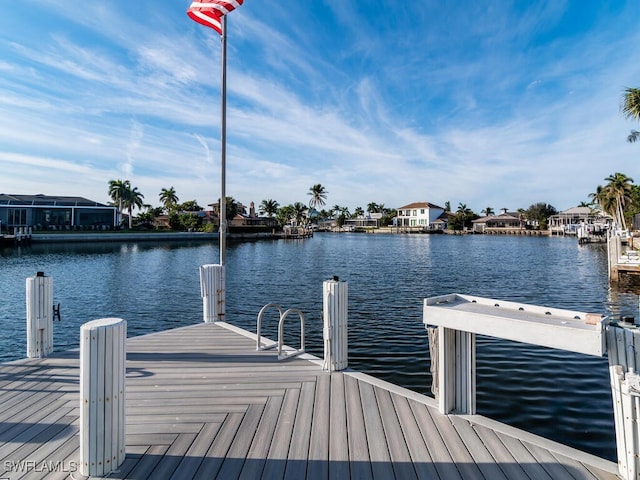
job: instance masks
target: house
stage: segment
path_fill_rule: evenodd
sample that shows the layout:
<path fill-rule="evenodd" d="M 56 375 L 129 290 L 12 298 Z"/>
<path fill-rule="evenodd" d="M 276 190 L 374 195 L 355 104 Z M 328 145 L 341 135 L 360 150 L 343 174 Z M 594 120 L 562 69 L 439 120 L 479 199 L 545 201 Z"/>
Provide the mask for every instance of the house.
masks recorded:
<path fill-rule="evenodd" d="M 401 207 L 397 209 L 397 217 L 394 218 L 394 226 L 400 228 L 426 230 L 444 230 L 447 226 L 445 208 L 426 202 L 416 202 Z"/>
<path fill-rule="evenodd" d="M 41 195 L 0 194 L 0 224 L 1 228 L 31 227 L 35 230 L 105 229 L 109 229 L 115 226 L 117 221 L 117 207 L 106 205 L 81 197 Z"/>
<path fill-rule="evenodd" d="M 346 219 L 344 223 L 344 228 L 353 230 L 357 229 L 361 229 L 380 228 L 380 222 L 383 216 L 383 213 L 367 213 L 363 215 L 352 218 Z"/>
<path fill-rule="evenodd" d="M 596 229 L 600 228 L 603 229 L 612 223 L 613 218 L 598 209 L 593 209 L 587 206 L 579 206 L 570 208 L 555 215 L 549 217 L 549 229 L 551 234 L 566 235 L 576 235 L 578 230 L 582 225 L 593 225 Z"/>
<path fill-rule="evenodd" d="M 472 221 L 473 226 L 472 228 L 475 233 L 483 233 L 487 229 L 516 229 L 523 228 L 524 225 L 520 214 L 516 212 L 509 212 L 504 207 L 499 215 L 491 215 L 484 217 L 482 217 Z"/>

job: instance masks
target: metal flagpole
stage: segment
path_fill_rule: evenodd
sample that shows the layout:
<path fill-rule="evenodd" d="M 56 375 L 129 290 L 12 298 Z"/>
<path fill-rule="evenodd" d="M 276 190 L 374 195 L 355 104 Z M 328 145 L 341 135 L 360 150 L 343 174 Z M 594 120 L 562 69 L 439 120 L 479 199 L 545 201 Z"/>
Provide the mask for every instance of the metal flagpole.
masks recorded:
<path fill-rule="evenodd" d="M 223 15 L 221 19 L 222 35 L 221 33 L 222 49 L 222 63 L 221 94 L 221 167 L 220 188 L 221 192 L 220 207 L 219 247 L 220 251 L 220 265 L 224 267 L 225 263 L 226 231 L 227 231 L 226 206 L 226 62 L 227 40 L 226 33 L 227 22 L 226 15 Z"/>

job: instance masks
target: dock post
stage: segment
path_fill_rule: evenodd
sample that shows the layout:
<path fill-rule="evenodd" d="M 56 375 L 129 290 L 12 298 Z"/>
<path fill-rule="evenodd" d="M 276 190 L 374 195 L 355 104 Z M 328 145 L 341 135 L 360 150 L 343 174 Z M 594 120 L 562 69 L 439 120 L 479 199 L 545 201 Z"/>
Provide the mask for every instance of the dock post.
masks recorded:
<path fill-rule="evenodd" d="M 447 414 L 453 412 L 472 415 L 476 413 L 476 334 L 439 326 L 437 336 L 437 380 L 438 404 L 440 413 Z"/>
<path fill-rule="evenodd" d="M 85 323 L 81 326 L 80 343 L 80 474 L 87 476 L 103 476 L 117 469 L 125 459 L 125 397 L 126 321 L 118 318 L 104 318 Z"/>
<path fill-rule="evenodd" d="M 209 264 L 200 266 L 200 276 L 201 294 L 203 301 L 203 321 L 206 323 L 213 323 L 217 321 L 224 321 L 225 317 L 225 281 L 224 266 L 219 264 Z"/>
<path fill-rule="evenodd" d="M 53 352 L 53 279 L 44 275 L 44 272 L 38 272 L 35 276 L 26 279 L 26 305 L 27 327 L 27 358 L 42 358 Z"/>
<path fill-rule="evenodd" d="M 339 281 L 338 277 L 335 277 L 331 280 L 323 281 L 323 318 L 324 326 L 323 330 L 324 348 L 324 356 L 323 369 L 330 372 L 343 370 L 347 368 L 348 364 L 348 282 Z"/>
<path fill-rule="evenodd" d="M 626 480 L 637 479 L 640 472 L 640 378 L 638 373 L 640 368 L 640 328 L 632 323 L 622 321 L 618 323 L 612 323 L 606 327 L 606 336 L 613 404 L 619 475 Z"/>

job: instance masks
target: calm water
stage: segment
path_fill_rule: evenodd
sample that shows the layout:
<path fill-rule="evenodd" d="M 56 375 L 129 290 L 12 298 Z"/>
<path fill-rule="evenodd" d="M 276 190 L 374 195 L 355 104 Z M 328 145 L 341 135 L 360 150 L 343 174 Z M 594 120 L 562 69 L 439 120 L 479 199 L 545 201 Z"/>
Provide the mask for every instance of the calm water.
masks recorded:
<path fill-rule="evenodd" d="M 589 312 L 638 315 L 638 296 L 616 293 L 608 288 L 605 248 L 598 245 L 578 246 L 575 238 L 502 237 L 491 236 L 320 234 L 306 241 L 284 241 L 231 244 L 227 256 L 227 317 L 230 322 L 253 331 L 257 313 L 264 304 L 278 301 L 284 308 L 299 307 L 306 313 L 308 351 L 322 356 L 322 282 L 336 275 L 349 283 L 349 366 L 429 395 L 431 382 L 427 336 L 422 321 L 422 298 L 453 292 Z M 89 320 L 110 316 L 126 318 L 130 336 L 201 322 L 198 265 L 218 262 L 218 245 L 194 243 L 164 245 L 127 243 L 123 244 L 36 245 L 21 249 L 0 250 L 0 318 L 5 332 L 0 341 L 0 361 L 24 358 L 26 346 L 25 319 L 25 279 L 39 270 L 54 278 L 54 301 L 61 304 L 62 322 L 55 325 L 55 341 L 58 351 L 78 346 L 80 325 Z M 615 442 L 607 363 L 604 359 L 481 337 L 478 342 L 478 413 L 615 461 Z M 266 334 L 274 339 L 276 319 L 265 316 Z"/>

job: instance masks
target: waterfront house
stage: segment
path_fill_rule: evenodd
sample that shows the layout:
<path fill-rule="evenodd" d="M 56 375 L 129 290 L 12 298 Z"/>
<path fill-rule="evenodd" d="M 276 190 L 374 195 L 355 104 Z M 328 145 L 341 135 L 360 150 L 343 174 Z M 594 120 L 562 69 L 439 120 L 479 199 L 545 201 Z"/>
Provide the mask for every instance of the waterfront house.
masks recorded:
<path fill-rule="evenodd" d="M 102 204 L 82 197 L 41 195 L 0 194 L 0 226 L 11 230 L 15 227 L 31 227 L 35 230 L 44 230 L 109 229 L 115 226 L 117 221 L 117 207 Z"/>
<path fill-rule="evenodd" d="M 361 215 L 353 218 L 346 219 L 344 223 L 345 229 L 349 230 L 360 229 L 364 229 L 379 228 L 383 213 L 366 213 L 365 215 Z"/>
<path fill-rule="evenodd" d="M 397 209 L 397 217 L 394 218 L 394 225 L 400 228 L 424 230 L 424 231 L 433 230 L 443 230 L 447 227 L 445 208 L 426 202 L 415 202 L 401 207 Z"/>
<path fill-rule="evenodd" d="M 501 209 L 501 213 L 498 215 L 491 215 L 479 218 L 472 221 L 473 227 L 473 231 L 476 233 L 483 233 L 489 229 L 518 229 L 523 227 L 523 223 L 520 214 L 516 212 L 508 212 L 507 209 Z"/>
<path fill-rule="evenodd" d="M 591 225 L 595 228 L 599 228 L 603 229 L 611 224 L 613 220 L 612 217 L 606 214 L 599 209 L 593 209 L 587 206 L 580 206 L 570 208 L 550 217 L 549 218 L 549 229 L 551 234 L 566 235 L 575 235 L 580 227 L 584 225 Z"/>

